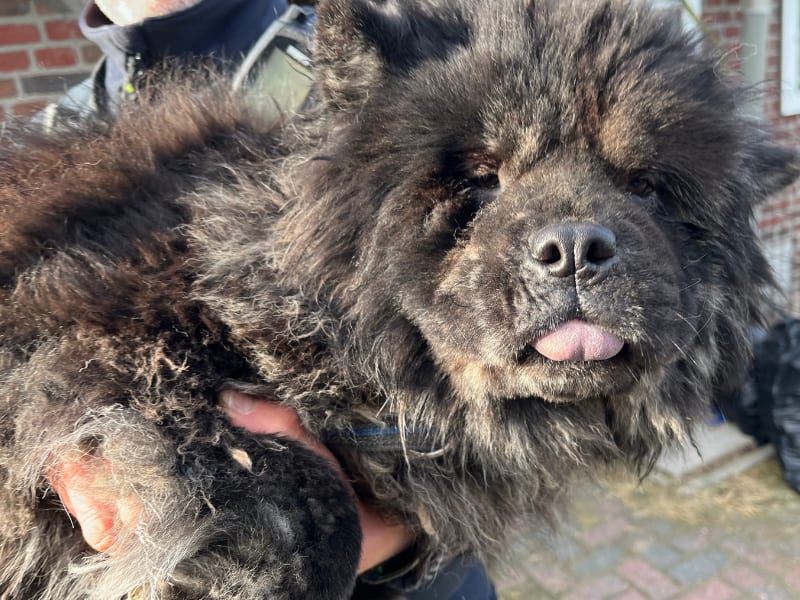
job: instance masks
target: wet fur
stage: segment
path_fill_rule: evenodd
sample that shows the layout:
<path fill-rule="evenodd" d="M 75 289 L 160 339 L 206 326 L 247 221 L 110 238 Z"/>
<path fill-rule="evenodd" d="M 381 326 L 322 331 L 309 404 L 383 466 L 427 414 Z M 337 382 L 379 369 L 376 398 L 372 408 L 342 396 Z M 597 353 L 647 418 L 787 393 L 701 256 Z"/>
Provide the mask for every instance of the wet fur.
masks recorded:
<path fill-rule="evenodd" d="M 743 97 L 707 45 L 682 32 L 677 19 L 627 2 L 417 1 L 404 3 L 330 0 L 321 4 L 316 53 L 319 103 L 310 113 L 279 126 L 263 124 L 241 100 L 217 88 L 175 81 L 109 125 L 45 136 L 17 131 L 1 153 L 0 210 L 0 599 L 107 600 L 137 590 L 137 598 L 344 599 L 353 593 L 360 535 L 349 493 L 323 461 L 289 440 L 240 433 L 216 409 L 216 393 L 227 386 L 278 398 L 298 411 L 309 430 L 329 440 L 361 495 L 416 528 L 426 569 L 463 551 L 495 556 L 521 521 L 553 518 L 572 479 L 620 461 L 645 472 L 665 445 L 686 438 L 719 388 L 736 384 L 747 360 L 746 328 L 756 319 L 769 271 L 753 232 L 752 205 L 795 179 L 795 154 L 777 146 L 739 110 Z M 140 495 L 144 508 L 141 527 L 122 539 L 114 559 L 90 552 L 45 479 L 59 458 L 78 452 L 110 461 L 113 492 Z M 531 265 L 530 238 L 543 228 L 558 222 L 598 222 L 616 234 L 620 262 L 601 283 L 548 278 Z M 597 322 L 626 340 L 624 354 L 602 363 L 555 364 L 529 352 L 533 340 L 568 318 Z M 399 424 L 410 446 L 386 450 L 341 442 L 360 425 Z M 637 194 L 643 176 L 652 192 Z"/>

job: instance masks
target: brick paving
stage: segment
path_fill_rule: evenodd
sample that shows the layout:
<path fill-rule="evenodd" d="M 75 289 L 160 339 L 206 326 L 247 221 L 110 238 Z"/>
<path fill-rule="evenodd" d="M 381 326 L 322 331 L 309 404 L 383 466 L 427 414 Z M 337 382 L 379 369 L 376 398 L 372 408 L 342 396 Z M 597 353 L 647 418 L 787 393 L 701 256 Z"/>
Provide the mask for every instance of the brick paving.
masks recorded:
<path fill-rule="evenodd" d="M 579 487 L 573 499 L 575 506 L 557 534 L 529 534 L 517 543 L 506 565 L 495 572 L 500 600 L 739 600 L 748 599 L 781 600 L 800 599 L 800 497 L 782 483 L 778 466 L 772 460 L 743 475 L 689 497 L 676 491 L 677 482 L 644 483 L 640 488 L 615 482 L 602 486 L 595 484 Z"/>

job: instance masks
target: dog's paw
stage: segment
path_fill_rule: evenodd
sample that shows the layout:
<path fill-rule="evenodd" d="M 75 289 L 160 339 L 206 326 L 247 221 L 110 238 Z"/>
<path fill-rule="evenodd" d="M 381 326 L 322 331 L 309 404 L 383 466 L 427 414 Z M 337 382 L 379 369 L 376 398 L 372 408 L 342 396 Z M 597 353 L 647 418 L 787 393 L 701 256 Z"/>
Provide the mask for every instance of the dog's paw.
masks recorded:
<path fill-rule="evenodd" d="M 205 599 L 210 600 L 346 600 L 354 586 L 361 545 L 361 534 L 355 500 L 344 481 L 326 460 L 294 440 L 225 429 L 213 441 L 188 441 L 177 450 L 163 436 L 130 410 L 116 409 L 92 417 L 91 426 L 80 428 L 81 439 L 94 439 L 93 447 L 83 454 L 63 451 L 48 472 L 49 482 L 71 514 L 77 517 L 83 539 L 99 553 L 87 559 L 85 553 L 61 576 L 63 589 L 85 590 L 90 598 L 124 597 L 133 593 L 165 600 Z"/>
<path fill-rule="evenodd" d="M 247 600 L 298 600 L 312 598 L 322 600 L 344 600 L 350 597 L 354 586 L 361 545 L 361 533 L 354 499 L 345 484 L 326 460 L 294 441 L 268 436 L 256 438 L 243 433 L 234 446 L 226 449 L 229 460 L 216 476 L 208 499 L 210 524 L 204 549 L 191 558 L 180 563 L 172 576 L 172 583 L 208 598 Z M 218 457 L 222 466 L 222 453 Z"/>

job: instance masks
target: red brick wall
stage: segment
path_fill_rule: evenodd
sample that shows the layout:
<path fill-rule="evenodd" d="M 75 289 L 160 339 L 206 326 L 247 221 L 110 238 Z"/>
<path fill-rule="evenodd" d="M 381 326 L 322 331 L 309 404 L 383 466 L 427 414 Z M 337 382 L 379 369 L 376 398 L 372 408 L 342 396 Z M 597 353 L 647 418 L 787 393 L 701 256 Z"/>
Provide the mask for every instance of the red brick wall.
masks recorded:
<path fill-rule="evenodd" d="M 763 240 L 779 279 L 788 279 L 786 294 L 787 307 L 796 314 L 800 312 L 800 269 L 797 264 L 797 254 L 800 249 L 800 184 L 796 184 L 789 189 L 769 199 L 759 210 L 758 217 Z M 786 144 L 800 146 L 800 116 L 780 116 L 781 0 L 772 0 L 773 12 L 769 27 L 766 80 L 761 98 L 765 118 L 772 128 L 777 139 Z M 740 32 L 742 24 L 741 0 L 704 0 L 704 21 L 711 32 L 725 48 L 730 50 L 727 63 L 735 67 L 741 53 L 749 51 L 740 47 Z"/>
<path fill-rule="evenodd" d="M 60 97 L 66 89 L 85 78 L 99 57 L 99 52 L 95 46 L 83 39 L 77 25 L 78 7 L 80 3 L 73 0 L 0 0 L 0 120 L 12 115 L 26 115 L 37 111 L 47 103 Z"/>

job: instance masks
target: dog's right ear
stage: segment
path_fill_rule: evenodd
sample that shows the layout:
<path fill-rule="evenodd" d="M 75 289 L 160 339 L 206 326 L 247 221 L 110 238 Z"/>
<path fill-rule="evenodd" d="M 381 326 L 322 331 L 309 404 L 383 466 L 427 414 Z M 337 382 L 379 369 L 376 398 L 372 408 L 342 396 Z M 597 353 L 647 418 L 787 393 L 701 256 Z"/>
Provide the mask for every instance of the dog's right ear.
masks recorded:
<path fill-rule="evenodd" d="M 800 176 L 800 153 L 794 148 L 778 144 L 766 138 L 755 141 L 748 146 L 747 151 L 746 163 L 753 176 L 756 204 L 770 195 L 779 192 L 795 182 Z"/>
<path fill-rule="evenodd" d="M 406 71 L 425 59 L 443 58 L 457 46 L 465 45 L 470 37 L 470 29 L 456 2 L 442 2 L 438 7 L 416 0 L 321 0 L 318 6 L 314 58 L 316 74 L 324 99 L 343 111 L 356 109 L 377 85 L 389 74 Z"/>

